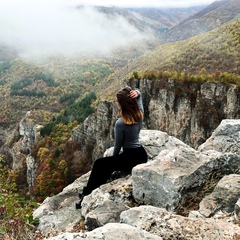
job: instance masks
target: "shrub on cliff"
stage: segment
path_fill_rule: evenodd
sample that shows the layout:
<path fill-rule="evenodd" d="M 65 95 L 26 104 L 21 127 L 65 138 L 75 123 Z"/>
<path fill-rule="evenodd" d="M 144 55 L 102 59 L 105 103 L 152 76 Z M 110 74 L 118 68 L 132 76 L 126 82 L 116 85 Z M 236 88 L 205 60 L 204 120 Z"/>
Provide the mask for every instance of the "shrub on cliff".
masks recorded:
<path fill-rule="evenodd" d="M 20 196 L 17 192 L 14 174 L 10 170 L 6 165 L 2 157 L 0 155 L 0 239 L 12 239 L 23 239 L 21 235 L 29 231 L 30 232 L 38 222 L 37 218 L 34 221 L 32 214 L 33 210 L 37 207 L 37 203 L 32 199 L 28 200 Z"/>

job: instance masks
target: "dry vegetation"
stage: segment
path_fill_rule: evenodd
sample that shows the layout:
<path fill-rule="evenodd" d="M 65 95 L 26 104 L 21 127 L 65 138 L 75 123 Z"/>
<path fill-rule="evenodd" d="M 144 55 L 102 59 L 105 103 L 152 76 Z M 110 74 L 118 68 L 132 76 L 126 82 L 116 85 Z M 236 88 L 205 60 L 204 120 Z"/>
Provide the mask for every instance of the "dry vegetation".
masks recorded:
<path fill-rule="evenodd" d="M 99 80 L 111 74 L 112 70 L 110 64 L 102 60 L 97 60 L 91 61 L 87 60 L 63 59 L 53 59 L 46 63 L 41 65 L 36 65 L 28 63 L 19 59 L 11 62 L 0 63 L 0 100 L 5 103 L 0 105 L 0 109 L 1 113 L 0 124 L 10 126 L 20 121 L 26 111 L 37 109 L 59 113 L 59 112 L 67 107 L 76 100 L 83 98 L 86 93 L 90 92 L 94 84 Z M 64 101 L 64 97 L 69 94 L 70 101 Z M 74 99 L 70 99 L 74 95 Z"/>
<path fill-rule="evenodd" d="M 232 23 L 214 30 L 210 32 L 199 35 L 190 39 L 174 43 L 165 44 L 158 47 L 152 51 L 145 54 L 129 64 L 116 74 L 116 78 L 123 79 L 126 75 L 131 76 L 132 72 L 136 71 L 141 74 L 147 71 L 163 71 L 163 70 L 183 72 L 194 74 L 198 74 L 201 69 L 205 68 L 210 75 L 218 70 L 222 72 L 234 73 L 240 76 L 240 42 L 239 38 L 240 30 L 240 20 Z"/>

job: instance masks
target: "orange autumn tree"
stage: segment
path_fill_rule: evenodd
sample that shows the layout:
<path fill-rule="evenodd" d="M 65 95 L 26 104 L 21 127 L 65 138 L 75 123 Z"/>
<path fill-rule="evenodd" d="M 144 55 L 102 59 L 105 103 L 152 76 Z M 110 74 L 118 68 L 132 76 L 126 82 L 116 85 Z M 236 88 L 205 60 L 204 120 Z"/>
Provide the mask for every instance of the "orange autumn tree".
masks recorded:
<path fill-rule="evenodd" d="M 72 122 L 67 125 L 63 124 L 58 124 L 54 127 L 54 131 L 48 136 L 44 137 L 39 144 L 42 146 L 38 148 L 37 155 L 39 163 L 39 167 L 34 189 L 34 195 L 38 201 L 42 201 L 45 197 L 54 195 L 60 192 L 66 185 L 68 183 L 69 169 L 67 162 L 64 158 L 64 152 L 66 147 L 66 143 L 70 137 L 71 130 L 77 123 Z"/>

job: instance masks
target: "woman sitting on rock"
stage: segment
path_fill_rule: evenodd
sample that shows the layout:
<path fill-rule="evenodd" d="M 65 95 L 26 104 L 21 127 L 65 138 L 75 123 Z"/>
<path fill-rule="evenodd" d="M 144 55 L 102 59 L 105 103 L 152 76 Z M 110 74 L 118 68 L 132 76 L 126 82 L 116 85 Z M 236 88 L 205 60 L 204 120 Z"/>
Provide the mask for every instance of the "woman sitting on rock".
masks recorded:
<path fill-rule="evenodd" d="M 140 143 L 139 138 L 139 134 L 142 126 L 144 109 L 143 110 L 142 97 L 140 91 L 136 90 L 132 90 L 130 87 L 126 87 L 121 90 L 117 92 L 116 97 L 118 108 L 120 112 L 120 118 L 116 121 L 114 131 L 114 147 L 113 156 L 100 158 L 95 161 L 86 187 L 83 188 L 83 192 L 79 193 L 80 201 L 76 205 L 77 209 L 81 208 L 81 203 L 85 195 L 89 195 L 92 191 L 108 181 L 111 175 L 115 171 L 124 171 L 130 173 L 133 167 L 139 164 L 147 162 L 147 154 L 145 150 Z M 121 148 L 124 150 L 120 153 Z"/>

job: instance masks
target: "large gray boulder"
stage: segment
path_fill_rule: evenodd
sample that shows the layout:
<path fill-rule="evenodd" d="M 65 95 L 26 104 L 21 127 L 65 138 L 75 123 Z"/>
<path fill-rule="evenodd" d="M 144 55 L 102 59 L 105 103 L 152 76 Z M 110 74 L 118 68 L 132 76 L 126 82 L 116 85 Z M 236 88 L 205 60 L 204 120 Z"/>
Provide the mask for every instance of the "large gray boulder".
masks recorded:
<path fill-rule="evenodd" d="M 214 239 L 223 240 L 231 240 L 240 239 L 240 226 L 228 222 L 224 220 L 214 219 L 192 219 L 185 217 L 173 214 L 164 209 L 151 206 L 142 206 L 138 207 L 135 207 L 123 212 L 120 217 L 122 223 L 128 224 L 139 229 L 143 229 L 153 234 L 160 236 L 164 239 L 179 240 L 216 240 Z"/>
<path fill-rule="evenodd" d="M 152 162 L 136 166 L 132 171 L 133 187 L 133 195 L 135 200 L 139 203 L 152 205 L 165 208 L 171 211 L 175 211 L 184 200 L 191 194 L 195 194 L 202 188 L 206 181 L 210 180 L 214 174 L 218 173 L 219 177 L 230 174 L 236 173 L 240 173 L 240 120 L 223 120 L 219 126 L 205 143 L 199 147 L 199 151 L 181 144 L 173 146 L 165 143 L 163 147 L 157 148 L 160 150 L 159 153 Z"/>
<path fill-rule="evenodd" d="M 161 237 L 150 233 L 146 231 L 126 224 L 114 223 L 109 223 L 104 226 L 96 229 L 90 232 L 82 233 L 64 233 L 54 237 L 49 238 L 49 240 L 83 240 L 81 239 L 90 240 L 114 240 L 112 239 L 119 240 L 162 240 L 162 238 Z"/>
<path fill-rule="evenodd" d="M 201 153 L 191 148 L 179 147 L 168 149 L 160 152 L 158 156 L 151 162 L 139 165 L 134 168 L 132 172 L 132 176 L 133 194 L 134 198 L 138 203 L 151 205 L 164 208 L 170 211 L 176 211 L 182 202 L 190 195 L 196 195 L 206 182 L 210 179 L 214 172 L 221 170 L 219 174 L 222 176 L 226 174 L 234 173 L 240 164 L 240 156 L 235 154 L 227 153 L 224 154 L 216 151 L 210 151 L 205 153 Z"/>
<path fill-rule="evenodd" d="M 235 206 L 237 202 L 240 197 L 240 175 L 234 174 L 230 174 L 232 175 L 225 176 L 220 180 L 212 193 L 206 197 L 200 202 L 200 206 L 199 213 L 203 215 L 205 217 L 222 216 L 226 216 L 231 215 L 234 211 Z"/>
<path fill-rule="evenodd" d="M 204 152 L 210 150 L 214 150 L 219 151 L 224 153 L 227 152 L 231 152 L 240 155 L 240 120 L 234 119 L 224 119 L 226 120 L 222 120 L 220 124 L 215 130 L 212 134 L 211 136 L 206 142 L 199 146 L 198 150 Z"/>
<path fill-rule="evenodd" d="M 90 173 L 88 173 L 77 179 L 71 184 L 65 188 L 64 188 L 62 192 L 54 196 L 46 198 L 43 202 L 33 213 L 33 217 L 39 219 L 39 223 L 38 228 L 43 234 L 47 234 L 53 231 L 61 232 L 71 230 L 82 218 L 81 212 L 75 208 L 75 203 L 78 199 L 78 193 L 82 190 L 86 183 Z"/>
<path fill-rule="evenodd" d="M 96 228 L 112 222 L 119 222 L 121 212 L 122 212 L 130 208 L 133 204 L 132 192 L 131 181 L 131 177 L 128 175 L 127 177 L 114 180 L 114 181 L 108 184 L 104 184 L 87 196 L 83 200 L 81 213 L 85 220 L 85 225 L 87 230 L 92 230 Z"/>

